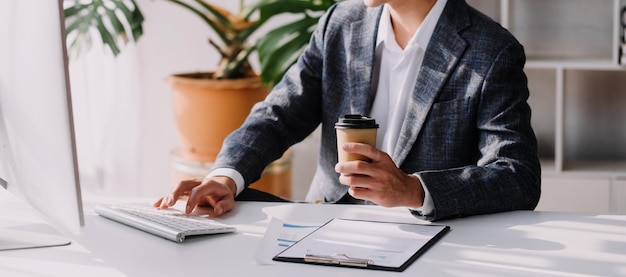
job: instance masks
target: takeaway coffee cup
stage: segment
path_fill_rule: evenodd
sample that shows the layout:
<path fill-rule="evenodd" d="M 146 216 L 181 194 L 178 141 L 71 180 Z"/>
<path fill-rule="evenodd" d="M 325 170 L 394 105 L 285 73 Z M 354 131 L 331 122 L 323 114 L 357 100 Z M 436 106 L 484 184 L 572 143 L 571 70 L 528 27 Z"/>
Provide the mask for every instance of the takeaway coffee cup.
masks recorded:
<path fill-rule="evenodd" d="M 373 118 L 368 117 L 356 114 L 348 114 L 340 117 L 339 121 L 334 125 L 337 133 L 338 159 L 339 162 L 343 162 L 355 160 L 359 160 L 370 161 L 365 156 L 348 153 L 342 150 L 342 145 L 347 142 L 356 142 L 368 144 L 375 146 L 376 142 L 377 130 L 379 126 Z"/>

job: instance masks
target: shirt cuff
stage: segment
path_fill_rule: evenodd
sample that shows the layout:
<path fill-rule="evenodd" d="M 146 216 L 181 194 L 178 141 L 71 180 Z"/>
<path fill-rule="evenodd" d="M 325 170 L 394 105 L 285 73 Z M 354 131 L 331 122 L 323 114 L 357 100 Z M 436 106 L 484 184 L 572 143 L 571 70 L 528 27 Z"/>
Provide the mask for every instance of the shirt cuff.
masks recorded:
<path fill-rule="evenodd" d="M 206 180 L 212 177 L 219 176 L 229 177 L 230 178 L 235 182 L 236 186 L 236 192 L 235 197 L 241 193 L 245 187 L 245 184 L 243 176 L 237 171 L 231 168 L 216 168 L 207 174 L 204 180 Z"/>
<path fill-rule="evenodd" d="M 422 187 L 424 191 L 424 198 L 423 205 L 420 207 L 412 210 L 418 211 L 420 215 L 426 216 L 433 215 L 434 211 L 434 204 L 430 193 L 428 189 L 425 185 L 422 179 L 417 173 L 413 175 L 417 176 L 420 181 Z"/>

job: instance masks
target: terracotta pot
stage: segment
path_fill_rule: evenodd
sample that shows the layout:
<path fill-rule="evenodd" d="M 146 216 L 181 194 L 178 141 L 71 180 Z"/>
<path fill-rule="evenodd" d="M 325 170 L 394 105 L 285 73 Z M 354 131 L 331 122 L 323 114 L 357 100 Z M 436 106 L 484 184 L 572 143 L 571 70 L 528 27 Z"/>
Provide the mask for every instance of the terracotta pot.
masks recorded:
<path fill-rule="evenodd" d="M 214 161 L 226 136 L 242 125 L 254 104 L 264 99 L 269 89 L 263 86 L 259 76 L 232 80 L 218 80 L 210 79 L 211 73 L 173 74 L 169 79 L 173 93 L 173 102 L 181 153 L 183 157 L 196 161 L 209 162 Z"/>

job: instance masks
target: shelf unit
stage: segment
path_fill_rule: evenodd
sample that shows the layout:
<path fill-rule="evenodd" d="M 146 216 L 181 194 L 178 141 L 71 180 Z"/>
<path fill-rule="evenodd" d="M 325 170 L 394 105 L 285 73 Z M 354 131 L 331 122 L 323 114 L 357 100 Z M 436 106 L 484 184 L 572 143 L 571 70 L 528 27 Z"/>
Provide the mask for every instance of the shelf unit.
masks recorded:
<path fill-rule="evenodd" d="M 525 68 L 529 81 L 530 96 L 529 100 L 533 113 L 532 123 L 539 141 L 539 153 L 542 164 L 542 196 L 537 210 L 612 212 L 626 213 L 626 176 L 626 67 L 620 63 L 624 32 L 621 13 L 626 4 L 626 0 L 468 0 L 468 3 L 494 19 L 511 31 L 524 46 L 528 60 Z"/>

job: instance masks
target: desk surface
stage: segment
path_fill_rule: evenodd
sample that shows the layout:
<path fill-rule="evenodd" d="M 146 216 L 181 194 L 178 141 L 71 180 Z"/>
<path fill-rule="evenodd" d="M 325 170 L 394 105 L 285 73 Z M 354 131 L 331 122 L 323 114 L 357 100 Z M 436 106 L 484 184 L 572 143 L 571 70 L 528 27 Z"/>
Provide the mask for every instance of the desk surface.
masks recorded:
<path fill-rule="evenodd" d="M 109 277 L 124 276 L 121 272 L 103 262 L 98 256 L 75 241 L 68 245 L 51 247 L 0 251 L 0 276 L 20 277 L 25 276 L 105 276 Z M 62 234 L 50 225 L 43 215 L 39 213 L 30 205 L 0 187 L 0 246 L 12 245 L 16 241 L 30 241 L 34 238 L 49 237 L 59 237 L 63 239 L 71 238 L 70 234 Z"/>
<path fill-rule="evenodd" d="M 239 202 L 234 210 L 224 217 L 223 222 L 238 227 L 237 233 L 194 238 L 180 244 L 154 236 L 96 215 L 91 207 L 97 202 L 112 203 L 111 199 L 87 202 L 85 209 L 86 224 L 78 235 L 67 234 L 74 242 L 68 246 L 0 252 L 0 276 L 176 276 L 180 275 L 227 276 L 319 276 L 492 276 L 626 276 L 626 215 L 518 211 L 457 219 L 438 222 L 452 227 L 447 234 L 402 273 L 287 263 L 272 265 L 262 265 L 256 262 L 255 255 L 271 218 L 275 217 L 290 222 L 320 224 L 332 218 L 346 218 L 416 223 L 423 222 L 413 217 L 404 209 L 372 206 L 295 204 L 247 202 Z M 14 226 L 28 226 L 45 223 L 32 214 L 27 207 L 0 194 L 0 219 L 3 226 L 18 223 Z M 131 199 L 114 199 L 116 201 L 127 202 Z"/>
<path fill-rule="evenodd" d="M 129 276 L 194 276 L 201 274 L 208 276 L 294 276 L 396 276 L 400 275 L 417 276 L 626 276 L 626 215 L 612 215 L 521 211 L 471 217 L 437 222 L 451 226 L 451 231 L 411 265 L 402 274 L 369 270 L 286 263 L 275 265 L 261 265 L 255 261 L 255 255 L 271 217 L 276 217 L 286 221 L 322 223 L 332 218 L 348 218 L 405 222 L 421 222 L 404 209 L 372 206 L 299 204 L 240 202 L 222 221 L 238 228 L 236 233 L 195 238 L 179 244 L 145 233 L 98 216 L 86 204 L 86 225 L 81 233 L 75 240 L 100 258 L 109 266 Z"/>

